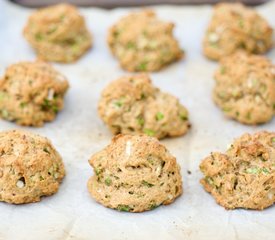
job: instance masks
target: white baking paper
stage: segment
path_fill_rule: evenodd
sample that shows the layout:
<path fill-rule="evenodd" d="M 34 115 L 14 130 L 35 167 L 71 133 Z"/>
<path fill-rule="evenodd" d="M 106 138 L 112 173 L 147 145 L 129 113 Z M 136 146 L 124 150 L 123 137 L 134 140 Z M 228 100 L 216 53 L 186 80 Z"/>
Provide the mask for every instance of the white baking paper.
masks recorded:
<path fill-rule="evenodd" d="M 275 206 L 262 211 L 237 210 L 229 211 L 216 204 L 213 198 L 202 187 L 198 182 L 202 175 L 198 169 L 200 161 L 212 151 L 224 151 L 232 140 L 245 132 L 255 132 L 259 130 L 275 130 L 275 119 L 270 123 L 256 127 L 249 127 L 225 118 L 220 110 L 216 107 L 211 99 L 211 91 L 213 87 L 213 74 L 217 64 L 206 59 L 201 52 L 201 43 L 204 32 L 211 15 L 211 6 L 159 6 L 153 7 L 162 18 L 175 23 L 175 33 L 186 53 L 186 58 L 157 73 L 151 74 L 154 84 L 162 89 L 180 98 L 182 103 L 189 109 L 192 128 L 186 136 L 161 141 L 177 159 L 181 167 L 184 186 L 184 194 L 170 206 L 162 206 L 152 211 L 137 214 L 120 212 L 106 208 L 97 203 L 90 197 L 86 186 L 88 178 L 94 173 L 87 162 L 91 155 L 106 146 L 110 141 L 112 136 L 97 114 L 97 103 L 101 91 L 107 83 L 125 74 L 120 68 L 108 49 L 106 42 L 107 28 L 132 9 L 103 10 L 92 8 L 81 9 L 89 28 L 93 32 L 94 42 L 92 50 L 75 64 L 54 64 L 57 69 L 67 76 L 71 86 L 65 101 L 65 109 L 60 113 L 55 121 L 40 128 L 23 128 L 48 137 L 63 157 L 67 173 L 58 193 L 51 197 L 45 198 L 39 203 L 16 206 L 0 202 L 0 240 L 87 240 L 117 240 L 146 239 L 169 240 L 188 239 L 192 240 L 203 239 L 217 240 L 221 239 L 250 240 L 258 239 L 275 240 Z M 17 6 L 4 0 L 0 0 L 0 74 L 2 75 L 7 66 L 19 61 L 35 59 L 35 54 L 21 34 L 28 16 L 33 10 Z M 275 27 L 275 1 L 257 8 L 261 14 L 267 18 L 272 26 Z M 0 130 L 20 128 L 15 124 L 0 120 Z M 275 50 L 267 54 L 275 62 Z M 191 175 L 187 175 L 187 170 L 192 171 Z"/>

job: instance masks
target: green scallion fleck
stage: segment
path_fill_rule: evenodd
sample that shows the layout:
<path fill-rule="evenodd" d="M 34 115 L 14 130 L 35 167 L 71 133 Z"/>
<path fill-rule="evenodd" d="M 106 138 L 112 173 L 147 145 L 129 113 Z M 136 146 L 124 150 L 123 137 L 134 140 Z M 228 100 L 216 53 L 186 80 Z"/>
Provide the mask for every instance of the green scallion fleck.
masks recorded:
<path fill-rule="evenodd" d="M 110 186 L 112 183 L 112 181 L 108 176 L 105 180 L 105 184 L 108 186 Z"/>
<path fill-rule="evenodd" d="M 137 70 L 142 71 L 146 71 L 147 69 L 147 62 L 143 62 L 138 65 Z"/>
<path fill-rule="evenodd" d="M 142 100 L 146 98 L 146 97 L 145 93 L 141 93 L 141 98 Z M 275 109 L 275 105 L 274 103 L 274 107 Z"/>
<path fill-rule="evenodd" d="M 43 149 L 44 153 L 45 152 L 49 154 L 50 154 L 49 150 L 45 147 Z"/>
<path fill-rule="evenodd" d="M 269 170 L 265 168 L 262 168 L 262 172 L 266 174 L 270 174 Z"/>
<path fill-rule="evenodd" d="M 27 104 L 28 103 L 22 102 L 20 104 L 20 108 L 24 108 Z"/>
<path fill-rule="evenodd" d="M 188 117 L 186 112 L 180 112 L 179 115 L 181 119 L 181 120 L 185 121 L 188 120 Z"/>
<path fill-rule="evenodd" d="M 131 210 L 133 210 L 130 206 L 126 205 L 120 205 L 122 204 L 118 205 L 117 209 L 118 211 L 122 211 L 129 212 Z"/>
<path fill-rule="evenodd" d="M 160 205 L 158 205 L 154 203 L 155 204 L 151 204 L 149 208 L 151 210 L 152 210 L 158 207 Z"/>
<path fill-rule="evenodd" d="M 207 177 L 205 178 L 206 182 L 207 182 L 211 185 L 214 185 L 214 182 L 212 178 L 211 177 Z"/>
<path fill-rule="evenodd" d="M 136 44 L 132 42 L 128 42 L 126 46 L 128 50 L 129 49 L 136 49 Z"/>
<path fill-rule="evenodd" d="M 143 130 L 146 135 L 150 136 L 154 136 L 155 135 L 155 131 L 154 131 L 150 129 L 145 129 Z"/>
<path fill-rule="evenodd" d="M 149 187 L 149 188 L 154 186 L 154 184 L 152 184 L 144 180 L 142 181 L 142 185 Z"/>
<path fill-rule="evenodd" d="M 119 100 L 118 100 L 114 102 L 114 105 L 118 107 L 122 107 L 123 103 Z"/>
<path fill-rule="evenodd" d="M 144 119 L 142 117 L 138 117 L 137 120 L 138 124 L 141 126 L 145 125 L 144 124 Z"/>
<path fill-rule="evenodd" d="M 103 171 L 99 168 L 95 168 L 95 172 L 97 176 Z"/>
<path fill-rule="evenodd" d="M 253 174 L 259 174 L 261 171 L 261 169 L 257 167 L 254 167 L 246 169 L 246 173 Z"/>
<path fill-rule="evenodd" d="M 43 37 L 41 33 L 37 33 L 35 36 L 35 38 L 38 42 L 39 41 L 43 40 Z"/>
<path fill-rule="evenodd" d="M 156 120 L 158 121 L 163 119 L 164 117 L 163 113 L 159 112 L 156 114 Z"/>
<path fill-rule="evenodd" d="M 51 101 L 47 99 L 44 99 L 44 101 L 42 105 L 42 110 L 47 111 L 51 110 L 55 112 L 56 113 L 58 112 L 58 108 L 55 102 L 56 101 Z"/>

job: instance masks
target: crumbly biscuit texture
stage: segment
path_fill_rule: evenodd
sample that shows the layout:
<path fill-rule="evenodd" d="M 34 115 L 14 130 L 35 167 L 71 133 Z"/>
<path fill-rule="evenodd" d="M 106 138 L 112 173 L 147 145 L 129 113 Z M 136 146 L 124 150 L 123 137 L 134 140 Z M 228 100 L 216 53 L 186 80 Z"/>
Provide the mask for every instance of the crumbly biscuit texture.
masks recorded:
<path fill-rule="evenodd" d="M 58 72 L 51 66 L 47 63 L 41 62 L 22 62 L 14 64 L 7 68 L 5 74 L 0 80 L 0 116 L 4 119 L 11 121 L 15 121 L 16 123 L 21 125 L 40 126 L 45 122 L 52 121 L 55 117 L 58 111 L 62 109 L 64 104 L 64 96 L 69 86 L 68 82 L 64 76 Z"/>
<path fill-rule="evenodd" d="M 89 161 L 94 170 L 95 174 L 88 180 L 88 188 L 93 198 L 104 206 L 122 211 L 133 212 L 141 212 L 154 209 L 160 205 L 166 205 L 172 203 L 176 198 L 182 194 L 182 182 L 180 172 L 180 168 L 175 159 L 161 143 L 155 138 L 149 137 L 145 135 L 117 135 L 106 148 L 92 156 Z"/>
<path fill-rule="evenodd" d="M 39 58 L 46 61 L 65 62 L 73 62 L 79 58 L 91 47 L 92 41 L 91 35 L 86 27 L 84 18 L 79 13 L 75 7 L 64 3 L 36 10 L 29 18 L 24 31 L 24 36 L 35 50 Z"/>
<path fill-rule="evenodd" d="M 181 105 L 178 99 L 170 94 L 161 92 L 159 89 L 153 86 L 148 75 L 142 74 L 123 77 L 111 83 L 103 90 L 98 107 L 99 115 L 108 126 L 114 134 L 120 133 L 129 134 L 144 133 L 158 138 L 171 137 L 183 135 L 187 132 L 190 126 L 188 119 L 188 113 L 185 107 Z"/>
<path fill-rule="evenodd" d="M 249 53 L 260 54 L 264 53 L 272 47 L 272 37 L 273 31 L 267 21 L 254 10 L 239 3 L 220 3 L 215 6 L 213 15 L 205 35 L 203 42 L 203 50 L 205 55 L 209 58 L 214 60 L 218 60 L 225 56 L 229 55 L 241 49 Z"/>
<path fill-rule="evenodd" d="M 244 52 L 238 52 L 221 60 L 220 65 L 215 74 L 216 85 L 215 85 L 213 93 L 213 98 L 215 102 L 223 111 L 225 115 L 238 121 L 245 124 L 259 124 L 267 122 L 271 120 L 275 113 L 275 67 L 266 57 L 254 55 L 249 55 Z"/>
<path fill-rule="evenodd" d="M 215 152 L 203 160 L 199 167 L 204 175 L 204 177 L 201 182 L 205 189 L 207 191 L 212 194 L 218 204 L 228 209 L 242 208 L 249 209 L 261 210 L 270 206 L 275 202 L 275 132 L 269 132 L 263 131 L 253 135 L 249 134 L 245 134 L 235 140 L 231 146 L 225 153 Z"/>
<path fill-rule="evenodd" d="M 38 135 L 23 131 L 15 130 L 5 131 L 0 133 L 0 150 L 1 154 L 0 163 L 0 201 L 16 204 L 30 203 L 40 201 L 42 197 L 51 195 L 57 192 L 60 184 L 65 174 L 64 166 L 61 158 L 59 154 L 52 145 L 49 140 Z"/>
<path fill-rule="evenodd" d="M 122 68 L 132 72 L 142 72 L 157 71 L 171 63 L 182 58 L 183 53 L 176 39 L 174 38 L 173 33 L 174 24 L 168 22 L 164 22 L 158 19 L 153 11 L 149 10 L 142 10 L 144 11 L 134 12 L 123 18 L 110 28 L 108 36 L 108 43 L 112 52 L 118 59 Z"/>

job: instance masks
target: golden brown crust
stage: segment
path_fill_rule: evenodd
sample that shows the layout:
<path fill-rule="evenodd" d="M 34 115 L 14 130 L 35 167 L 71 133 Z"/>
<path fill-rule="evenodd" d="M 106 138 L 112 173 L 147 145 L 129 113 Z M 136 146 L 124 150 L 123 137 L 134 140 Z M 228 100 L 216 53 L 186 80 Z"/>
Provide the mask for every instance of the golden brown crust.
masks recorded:
<path fill-rule="evenodd" d="M 209 25 L 203 41 L 203 50 L 205 55 L 209 58 L 214 60 L 218 60 L 225 56 L 229 55 L 241 49 L 249 53 L 262 54 L 269 50 L 272 46 L 272 37 L 273 31 L 266 20 L 262 17 L 254 10 L 239 3 L 220 3 L 215 6 L 213 16 Z"/>
<path fill-rule="evenodd" d="M 40 201 L 42 197 L 51 195 L 57 192 L 60 184 L 65 174 L 64 166 L 61 158 L 59 154 L 52 145 L 48 139 L 28 132 L 16 130 L 10 130 L 12 131 L 0 132 L 0 151 L 1 155 L 0 162 L 0 201 L 17 204 L 36 202 Z"/>
<path fill-rule="evenodd" d="M 157 139 L 143 135 L 117 135 L 107 147 L 101 151 L 95 154 L 90 158 L 89 162 L 94 169 L 95 175 L 90 178 L 88 184 L 88 188 L 93 198 L 104 206 L 122 211 L 137 212 L 141 212 L 153 209 L 163 204 L 166 205 L 172 203 L 176 198 L 182 194 L 182 182 L 180 172 L 180 168 L 175 159 L 168 151 Z"/>
<path fill-rule="evenodd" d="M 22 62 L 9 66 L 6 70 L 5 74 L 0 81 L 0 114 L 2 118 L 10 121 L 14 121 L 18 124 L 22 125 L 41 126 L 48 121 L 52 121 L 56 116 L 57 112 L 63 109 L 64 101 L 64 96 L 69 86 L 68 82 L 65 77 L 48 64 L 46 62 Z"/>
<path fill-rule="evenodd" d="M 150 136 L 156 137 L 160 139 L 166 137 L 171 137 L 183 135 L 187 132 L 190 126 L 188 119 L 188 113 L 185 107 L 181 104 L 177 98 L 167 93 L 164 93 L 152 85 L 151 81 L 148 75 L 142 74 L 131 76 L 126 76 L 112 82 L 103 90 L 98 107 L 99 115 L 108 126 L 114 134 L 120 133 L 131 134 L 144 133 Z"/>
<path fill-rule="evenodd" d="M 164 22 L 158 19 L 153 11 L 149 10 L 142 10 L 144 11 L 135 12 L 130 14 L 118 21 L 115 25 L 110 28 L 108 36 L 108 43 L 112 52 L 118 59 L 122 68 L 132 72 L 142 72 L 157 71 L 171 63 L 182 58 L 183 52 L 173 35 L 174 24 Z"/>
<path fill-rule="evenodd" d="M 215 102 L 223 111 L 225 115 L 238 121 L 245 124 L 258 124 L 270 121 L 274 115 L 275 111 L 275 66 L 266 57 L 254 55 L 249 55 L 244 52 L 238 52 L 221 60 L 220 65 L 215 75 L 216 84 L 213 93 L 213 98 Z"/>
<path fill-rule="evenodd" d="M 263 131 L 255 134 L 254 135 L 246 134 L 235 140 L 225 154 L 217 152 L 213 153 L 202 161 L 200 168 L 204 175 L 204 179 L 201 179 L 201 183 L 207 192 L 211 193 L 217 202 L 219 204 L 227 209 L 243 208 L 250 209 L 261 210 L 274 204 L 275 200 L 275 132 L 267 132 Z"/>
<path fill-rule="evenodd" d="M 28 22 L 24 30 L 24 35 L 35 50 L 39 59 L 58 62 L 71 62 L 75 61 L 79 58 L 91 47 L 92 41 L 91 35 L 86 27 L 84 18 L 79 14 L 77 9 L 73 5 L 63 3 L 37 10 L 29 17 Z"/>

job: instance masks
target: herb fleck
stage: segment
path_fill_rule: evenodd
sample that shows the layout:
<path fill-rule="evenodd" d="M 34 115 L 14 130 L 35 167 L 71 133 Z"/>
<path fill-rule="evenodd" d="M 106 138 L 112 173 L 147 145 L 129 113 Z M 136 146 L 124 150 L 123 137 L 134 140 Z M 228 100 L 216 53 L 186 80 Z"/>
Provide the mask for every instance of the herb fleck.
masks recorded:
<path fill-rule="evenodd" d="M 108 176 L 105 180 L 105 184 L 108 186 L 110 186 L 112 182 L 112 181 Z"/>
<path fill-rule="evenodd" d="M 151 204 L 149 208 L 151 210 L 152 210 L 158 207 L 160 205 L 158 205 L 154 203 L 155 204 Z"/>
<path fill-rule="evenodd" d="M 163 119 L 164 117 L 163 113 L 159 112 L 156 114 L 156 120 L 158 121 Z"/>
<path fill-rule="evenodd" d="M 186 112 L 180 112 L 179 114 L 180 118 L 184 121 L 188 120 L 188 117 Z"/>
<path fill-rule="evenodd" d="M 120 205 L 122 204 L 118 205 L 117 210 L 121 211 L 130 212 L 128 211 L 132 210 L 134 209 L 127 205 Z"/>
<path fill-rule="evenodd" d="M 141 126 L 145 125 L 144 124 L 144 119 L 142 117 L 138 117 L 137 120 L 138 124 Z"/>
<path fill-rule="evenodd" d="M 114 102 L 114 105 L 118 107 L 122 107 L 123 103 L 122 104 L 121 100 L 118 100 Z"/>
<path fill-rule="evenodd" d="M 143 62 L 139 64 L 137 68 L 137 70 L 144 71 L 148 70 L 147 69 L 147 62 Z"/>
<path fill-rule="evenodd" d="M 143 186 L 144 185 L 148 187 L 149 187 L 149 188 L 154 186 L 154 184 L 152 184 L 144 180 L 142 182 Z"/>
<path fill-rule="evenodd" d="M 155 135 L 155 131 L 154 131 L 150 129 L 145 129 L 143 130 L 146 135 L 150 136 L 154 136 Z"/>
<path fill-rule="evenodd" d="M 49 150 L 45 147 L 44 149 L 43 147 L 43 151 L 49 154 L 50 154 Z"/>

